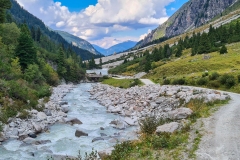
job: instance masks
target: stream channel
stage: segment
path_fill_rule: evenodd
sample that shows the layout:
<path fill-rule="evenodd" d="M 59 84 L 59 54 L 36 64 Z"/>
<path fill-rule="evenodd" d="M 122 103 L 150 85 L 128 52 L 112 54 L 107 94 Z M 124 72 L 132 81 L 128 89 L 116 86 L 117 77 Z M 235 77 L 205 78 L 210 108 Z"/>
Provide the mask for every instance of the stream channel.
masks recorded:
<path fill-rule="evenodd" d="M 112 120 L 117 119 L 121 119 L 120 115 L 115 115 L 107 112 L 105 107 L 98 104 L 96 100 L 90 100 L 90 93 L 88 92 L 94 84 L 88 83 L 83 83 L 78 85 L 69 93 L 65 96 L 63 100 L 67 102 L 70 109 L 68 113 L 68 118 L 75 117 L 82 121 L 83 124 L 79 125 L 59 124 L 55 124 L 52 126 L 50 126 L 49 132 L 39 134 L 36 140 L 50 140 L 51 142 L 46 144 L 38 145 L 27 145 L 20 141 L 11 139 L 5 142 L 0 145 L 0 159 L 9 160 L 30 160 L 34 159 L 41 160 L 45 160 L 52 155 L 56 155 L 71 156 L 77 157 L 79 150 L 83 158 L 86 152 L 89 153 L 93 150 L 92 149 L 99 151 L 106 149 L 113 146 L 117 143 L 125 140 L 129 140 L 136 139 L 136 134 L 134 131 L 137 127 L 129 127 L 124 130 L 120 130 L 113 128 L 113 126 L 109 124 Z M 83 137 L 75 137 L 76 128 L 88 134 L 88 136 Z M 92 142 L 93 139 L 97 137 L 101 137 L 101 134 L 105 134 L 105 136 L 102 136 L 103 140 Z M 100 127 L 105 128 L 101 131 Z"/>

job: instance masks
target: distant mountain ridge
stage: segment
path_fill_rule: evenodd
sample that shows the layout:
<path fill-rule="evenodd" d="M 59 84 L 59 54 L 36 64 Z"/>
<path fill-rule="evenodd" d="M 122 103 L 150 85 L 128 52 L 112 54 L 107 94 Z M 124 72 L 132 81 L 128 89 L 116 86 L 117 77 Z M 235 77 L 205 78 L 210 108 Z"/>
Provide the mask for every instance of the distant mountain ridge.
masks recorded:
<path fill-rule="evenodd" d="M 93 53 L 86 50 L 73 45 L 65 40 L 61 35 L 54 31 L 44 24 L 41 20 L 30 13 L 24 9 L 19 5 L 17 1 L 13 0 L 11 0 L 12 6 L 12 8 L 8 11 L 13 17 L 17 24 L 23 24 L 25 21 L 29 28 L 40 28 L 42 34 L 46 35 L 48 37 L 53 41 L 56 43 L 61 44 L 66 48 L 70 47 L 73 51 L 79 55 L 80 55 L 83 60 L 91 59 L 92 57 L 97 58 L 101 57 L 102 55 L 97 54 L 93 54 Z"/>
<path fill-rule="evenodd" d="M 143 46 L 153 41 L 162 37 L 169 37 L 176 36 L 198 27 L 212 20 L 215 16 L 219 15 L 224 12 L 227 8 L 233 5 L 235 5 L 235 3 L 239 3 L 239 0 L 191 0 L 186 3 L 176 12 L 164 23 L 154 30 L 144 38 L 144 40 L 139 43 L 138 46 Z"/>
<path fill-rule="evenodd" d="M 115 45 L 107 49 L 105 49 L 96 45 L 93 45 L 94 48 L 101 53 L 106 56 L 113 55 L 111 54 L 122 52 L 127 50 L 133 47 L 138 43 L 134 41 L 129 41 L 131 40 L 127 41 L 126 41 Z"/>
<path fill-rule="evenodd" d="M 83 49 L 87 50 L 92 53 L 96 55 L 97 55 L 101 54 L 87 41 L 76 36 L 75 36 L 63 31 L 56 30 L 56 32 L 62 36 L 66 41 L 73 45 Z"/>

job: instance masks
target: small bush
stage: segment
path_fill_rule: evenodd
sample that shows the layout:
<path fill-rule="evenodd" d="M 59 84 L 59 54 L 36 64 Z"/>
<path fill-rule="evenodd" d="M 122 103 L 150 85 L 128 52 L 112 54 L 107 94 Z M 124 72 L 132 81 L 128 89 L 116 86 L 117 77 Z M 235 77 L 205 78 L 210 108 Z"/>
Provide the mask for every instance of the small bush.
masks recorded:
<path fill-rule="evenodd" d="M 28 111 L 24 110 L 20 113 L 19 118 L 23 119 L 27 119 L 30 118 L 30 115 Z"/>
<path fill-rule="evenodd" d="M 199 85 L 206 85 L 208 82 L 209 81 L 205 78 L 200 78 L 199 81 L 198 79 L 196 83 Z"/>
<path fill-rule="evenodd" d="M 216 72 L 214 72 L 209 76 L 209 80 L 217 80 L 218 79 L 220 75 Z"/>
<path fill-rule="evenodd" d="M 158 128 L 159 120 L 154 116 L 150 117 L 146 117 L 145 119 L 141 119 L 139 122 L 141 132 L 147 134 L 153 134 L 156 130 L 157 126 Z"/>
<path fill-rule="evenodd" d="M 202 75 L 202 77 L 207 77 L 209 75 L 208 72 L 204 72 Z"/>
<path fill-rule="evenodd" d="M 174 79 L 172 83 L 174 85 L 184 85 L 185 83 L 185 79 L 183 78 L 179 78 L 181 79 Z"/>
<path fill-rule="evenodd" d="M 111 155 L 103 159 L 110 160 L 115 160 L 126 159 L 131 152 L 134 148 L 131 142 L 130 141 L 127 141 L 123 142 L 120 144 L 115 145 Z"/>
<path fill-rule="evenodd" d="M 236 84 L 235 79 L 233 75 L 225 74 L 220 77 L 220 82 L 221 84 L 226 86 L 227 88 L 231 88 L 232 87 Z"/>
<path fill-rule="evenodd" d="M 133 87 L 141 84 L 141 81 L 138 79 L 134 79 L 134 80 L 129 86 L 129 87 Z"/>
<path fill-rule="evenodd" d="M 207 86 L 210 87 L 214 88 L 218 88 L 222 85 L 218 82 L 220 81 L 215 80 L 214 81 L 210 81 Z"/>
<path fill-rule="evenodd" d="M 168 79 L 165 79 L 163 82 L 163 85 L 168 85 L 172 82 Z"/>
<path fill-rule="evenodd" d="M 237 76 L 238 82 L 239 84 L 240 82 L 240 75 Z"/>

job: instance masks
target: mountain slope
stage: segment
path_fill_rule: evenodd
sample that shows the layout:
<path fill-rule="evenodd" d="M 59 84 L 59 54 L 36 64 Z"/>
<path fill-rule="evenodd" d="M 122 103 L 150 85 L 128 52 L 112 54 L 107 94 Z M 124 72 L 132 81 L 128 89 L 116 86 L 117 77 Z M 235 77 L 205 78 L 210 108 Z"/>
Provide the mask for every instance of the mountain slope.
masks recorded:
<path fill-rule="evenodd" d="M 80 48 L 88 51 L 96 55 L 100 54 L 89 42 L 85 40 L 75 36 L 63 31 L 55 31 L 59 34 L 69 43 Z"/>
<path fill-rule="evenodd" d="M 58 44 L 64 44 L 62 45 L 66 48 L 68 48 L 70 47 L 73 51 L 79 55 L 80 55 L 83 60 L 90 59 L 93 57 L 97 58 L 101 56 L 99 55 L 95 55 L 92 53 L 88 51 L 72 45 L 63 38 L 62 37 L 62 36 L 50 29 L 39 19 L 22 8 L 15 0 L 11 0 L 12 6 L 12 7 L 9 11 L 9 12 L 13 17 L 16 22 L 16 23 L 21 24 L 25 22 L 26 22 L 29 28 L 33 28 L 35 29 L 40 28 L 42 34 L 46 35 L 47 36 L 53 41 Z"/>
<path fill-rule="evenodd" d="M 130 41 L 126 41 L 115 45 L 107 49 L 104 49 L 96 45 L 93 45 L 96 50 L 98 50 L 98 51 L 106 56 L 116 53 L 124 51 L 129 49 L 133 47 L 138 43 L 133 41 L 132 41 L 128 40 Z"/>
<path fill-rule="evenodd" d="M 178 35 L 205 24 L 210 21 L 216 16 L 222 13 L 227 8 L 232 5 L 236 3 L 239 3 L 239 0 L 191 0 L 186 3 L 174 14 L 164 23 L 150 33 L 139 45 L 142 46 L 152 41 L 165 36 L 166 37 L 170 37 Z"/>

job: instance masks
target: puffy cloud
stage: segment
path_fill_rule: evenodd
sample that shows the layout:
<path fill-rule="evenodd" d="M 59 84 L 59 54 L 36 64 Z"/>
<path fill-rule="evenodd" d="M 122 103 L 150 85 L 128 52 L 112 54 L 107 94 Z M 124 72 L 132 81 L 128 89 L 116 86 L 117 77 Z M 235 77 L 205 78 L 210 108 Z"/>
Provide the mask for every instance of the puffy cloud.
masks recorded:
<path fill-rule="evenodd" d="M 98 3 L 95 5 L 91 5 L 85 9 L 78 12 L 70 12 L 68 8 L 64 6 L 59 2 L 55 2 L 52 0 L 17 0 L 23 7 L 31 13 L 43 20 L 47 25 L 54 29 L 59 29 L 63 30 L 80 37 L 94 42 L 101 40 L 103 41 L 106 40 L 105 46 L 108 46 L 109 42 L 110 42 L 109 38 L 103 38 L 106 37 L 111 37 L 112 34 L 121 31 L 126 31 L 139 29 L 147 27 L 157 26 L 165 22 L 168 18 L 165 7 L 174 0 L 109 0 L 98 0 Z M 134 37 L 136 41 L 137 37 Z M 111 42 L 112 45 L 115 42 Z"/>
<path fill-rule="evenodd" d="M 140 35 L 139 41 L 144 39 L 150 32 L 151 34 L 151 30 L 149 29 L 148 28 L 148 32 L 142 35 Z"/>

